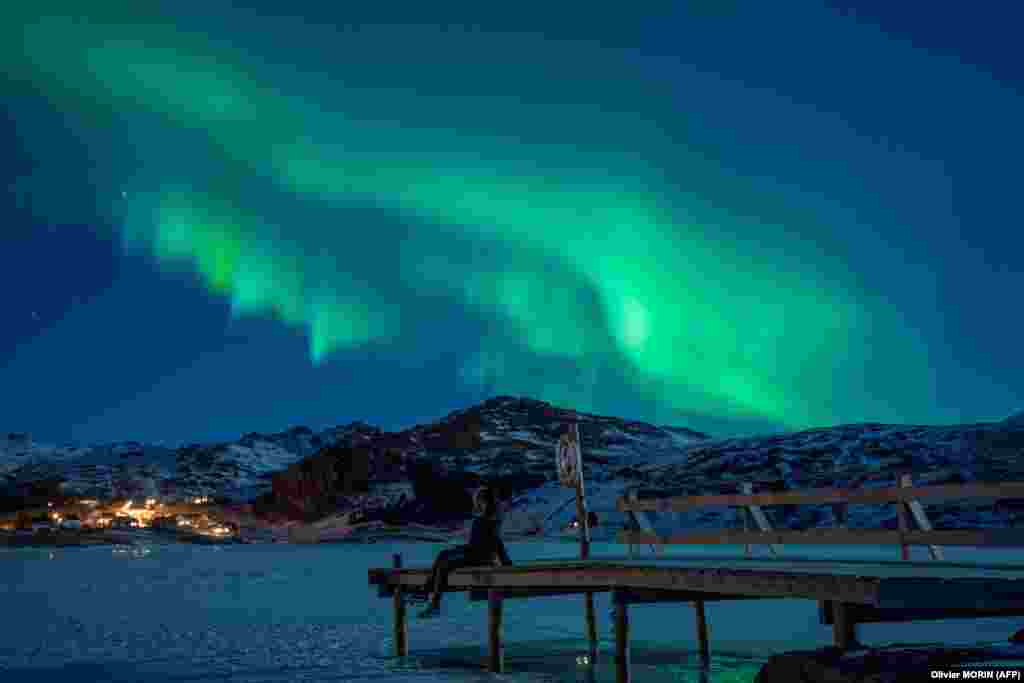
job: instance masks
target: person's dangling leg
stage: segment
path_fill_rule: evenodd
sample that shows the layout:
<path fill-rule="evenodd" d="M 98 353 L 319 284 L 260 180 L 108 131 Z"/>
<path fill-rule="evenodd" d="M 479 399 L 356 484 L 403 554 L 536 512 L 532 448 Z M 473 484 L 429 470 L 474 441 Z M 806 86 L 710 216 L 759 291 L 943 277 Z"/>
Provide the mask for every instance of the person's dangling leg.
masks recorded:
<path fill-rule="evenodd" d="M 443 593 L 447 588 L 447 579 L 450 572 L 455 569 L 464 566 L 468 566 L 474 563 L 467 561 L 467 553 L 463 546 L 442 551 L 439 555 L 433 567 L 431 581 L 431 593 L 428 607 L 420 614 L 421 618 L 439 615 Z"/>
<path fill-rule="evenodd" d="M 478 563 L 470 557 L 467 546 L 458 546 L 444 552 L 445 557 L 439 568 L 438 575 L 438 581 L 436 585 L 435 604 L 439 607 L 444 592 L 448 587 L 447 583 L 449 575 L 453 570 L 467 566 L 471 566 Z"/>
<path fill-rule="evenodd" d="M 441 550 L 432 567 L 431 577 L 428 582 L 429 596 L 429 601 L 430 605 L 439 607 L 440 603 L 440 595 L 442 594 L 444 581 L 447 571 L 448 559 L 451 553 L 451 549 Z"/>

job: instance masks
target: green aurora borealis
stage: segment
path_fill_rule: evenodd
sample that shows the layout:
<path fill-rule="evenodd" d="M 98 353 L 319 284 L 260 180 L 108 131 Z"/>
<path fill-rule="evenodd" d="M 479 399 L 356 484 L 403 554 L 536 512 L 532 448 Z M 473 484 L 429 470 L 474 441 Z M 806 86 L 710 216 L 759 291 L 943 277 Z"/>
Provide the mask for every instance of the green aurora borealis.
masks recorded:
<path fill-rule="evenodd" d="M 237 316 L 271 316 L 308 338 L 310 360 L 328 365 L 349 350 L 397 339 L 411 342 L 435 309 L 486 322 L 490 331 L 462 361 L 461 381 L 593 410 L 601 405 L 599 393 L 634 394 L 658 406 L 651 420 L 690 415 L 777 423 L 792 428 L 859 420 L 922 421 L 943 417 L 934 411 L 936 360 L 905 311 L 889 303 L 890 278 L 877 278 L 854 265 L 842 233 L 860 221 L 838 199 L 781 180 L 804 160 L 828 155 L 812 146 L 786 150 L 778 158 L 779 178 L 746 177 L 716 148 L 713 116 L 701 113 L 701 100 L 741 89 L 678 63 L 671 87 L 640 72 L 619 50 L 525 33 L 408 25 L 333 29 L 277 18 L 235 38 L 222 28 L 234 21 L 230 12 L 201 28 L 186 20 L 171 25 L 120 3 L 91 2 L 90 17 L 22 13 L 0 36 L 9 42 L 5 60 L 58 106 L 77 112 L 97 126 L 123 120 L 121 143 L 147 161 L 125 199 L 110 200 L 121 219 L 120 239 L 164 268 L 194 270 L 212 295 L 229 299 Z M 918 163 L 865 142 L 862 159 L 851 160 L 851 185 L 863 186 L 852 166 L 889 161 L 901 169 Z M 857 134 L 821 113 L 822 134 L 837 137 L 835 154 L 842 155 L 860 145 Z M 782 97 L 751 114 L 768 125 L 789 110 L 814 115 Z M 178 142 L 203 151 L 186 162 Z"/>

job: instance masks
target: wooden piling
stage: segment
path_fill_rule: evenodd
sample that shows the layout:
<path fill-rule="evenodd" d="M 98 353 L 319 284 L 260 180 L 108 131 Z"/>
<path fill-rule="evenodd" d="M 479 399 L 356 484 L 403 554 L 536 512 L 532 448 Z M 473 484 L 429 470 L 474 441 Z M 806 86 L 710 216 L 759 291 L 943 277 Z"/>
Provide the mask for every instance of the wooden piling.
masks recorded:
<path fill-rule="evenodd" d="M 703 662 L 707 663 L 710 658 L 708 632 L 705 611 L 705 604 L 703 600 L 699 600 L 694 602 L 697 635 L 700 654 Z"/>
<path fill-rule="evenodd" d="M 632 511 L 628 511 L 626 514 L 626 529 L 629 531 L 635 531 L 640 528 Z M 628 544 L 628 555 L 629 559 L 634 559 L 634 544 L 630 541 Z"/>
<path fill-rule="evenodd" d="M 909 516 L 906 504 L 902 501 L 896 501 L 894 504 L 898 525 L 900 532 L 906 532 L 910 530 L 910 523 Z M 900 549 L 902 560 L 910 560 L 910 547 L 905 542 L 901 542 Z M 897 474 L 897 486 L 902 487 L 908 485 L 910 481 L 909 475 L 901 474 Z"/>
<path fill-rule="evenodd" d="M 501 592 L 496 590 L 490 590 L 488 594 L 488 630 L 489 634 L 488 661 L 488 670 L 493 673 L 502 673 L 504 669 L 503 645 L 501 635 L 503 616 L 503 596 Z"/>
<path fill-rule="evenodd" d="M 394 637 L 395 655 L 401 657 L 407 656 L 408 652 L 406 610 L 402 586 L 400 584 L 395 587 L 393 595 L 394 619 Z M 393 567 L 396 569 L 402 569 L 402 559 L 401 554 L 393 554 Z"/>
<path fill-rule="evenodd" d="M 743 524 L 743 531 L 746 532 L 750 531 L 751 526 L 750 513 L 747 507 L 740 508 Z M 752 555 L 752 544 L 749 543 L 745 544 L 744 553 L 745 557 L 750 558 Z"/>
<path fill-rule="evenodd" d="M 847 650 L 858 645 L 856 634 L 856 623 L 847 604 L 833 600 L 831 607 L 834 645 L 842 650 Z"/>
<path fill-rule="evenodd" d="M 589 513 L 586 505 L 585 492 L 581 471 L 581 475 L 576 487 L 576 499 L 577 519 L 580 530 L 580 554 L 581 560 L 589 560 L 590 542 Z M 593 664 L 597 654 L 597 632 L 593 593 L 585 593 L 584 597 L 585 611 L 585 624 L 589 647 L 590 660 Z"/>
<path fill-rule="evenodd" d="M 615 615 L 616 670 L 616 683 L 631 683 L 629 635 L 628 602 L 625 592 L 621 591 L 614 591 L 613 596 Z"/>
<path fill-rule="evenodd" d="M 587 512 L 585 500 L 585 494 L 581 475 L 576 487 L 576 499 L 577 521 L 580 531 L 580 551 L 582 560 L 587 560 L 589 557 L 590 537 L 589 530 L 589 516 Z"/>
<path fill-rule="evenodd" d="M 585 605 L 585 613 L 586 625 L 589 648 L 590 662 L 592 666 L 596 660 L 598 648 L 597 645 L 597 631 L 595 610 L 593 593 L 585 593 L 584 597 Z"/>

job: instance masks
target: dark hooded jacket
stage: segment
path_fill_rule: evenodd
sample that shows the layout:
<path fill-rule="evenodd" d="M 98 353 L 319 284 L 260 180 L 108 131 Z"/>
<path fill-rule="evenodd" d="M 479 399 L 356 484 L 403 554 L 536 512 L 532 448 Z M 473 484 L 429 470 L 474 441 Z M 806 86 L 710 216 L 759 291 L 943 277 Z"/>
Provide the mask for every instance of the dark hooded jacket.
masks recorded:
<path fill-rule="evenodd" d="M 500 536 L 502 517 L 500 513 L 489 516 L 475 516 L 472 526 L 468 545 L 466 547 L 468 554 L 474 559 L 484 564 L 490 564 L 496 556 L 502 565 L 510 565 L 511 561 Z"/>

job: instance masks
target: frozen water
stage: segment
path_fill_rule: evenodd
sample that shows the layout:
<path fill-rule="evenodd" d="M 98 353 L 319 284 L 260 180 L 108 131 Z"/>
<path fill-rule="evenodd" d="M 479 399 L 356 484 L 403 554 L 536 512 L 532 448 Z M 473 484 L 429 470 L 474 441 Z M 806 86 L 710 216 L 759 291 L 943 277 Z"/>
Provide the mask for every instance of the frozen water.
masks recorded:
<path fill-rule="evenodd" d="M 0 679 L 6 683 L 66 681 L 225 681 L 232 683 L 300 681 L 446 682 L 614 680 L 608 596 L 597 596 L 601 651 L 593 679 L 579 657 L 586 651 L 581 598 L 556 597 L 507 602 L 505 619 L 507 675 L 491 676 L 481 669 L 486 650 L 486 606 L 459 595 L 446 598 L 442 617 L 419 622 L 410 609 L 410 657 L 392 657 L 391 605 L 367 585 L 367 568 L 389 566 L 393 552 L 401 552 L 406 566 L 428 565 L 442 544 L 379 544 L 365 545 L 246 545 L 232 546 L 156 545 L 146 548 L 21 549 L 0 551 L 0 634 Z M 751 681 L 764 656 L 773 652 L 829 644 L 830 632 L 818 623 L 813 601 L 767 601 L 708 604 L 714 666 L 709 680 Z M 694 655 L 695 629 L 689 605 L 634 606 L 631 615 L 635 677 L 646 682 L 700 680 Z M 1020 625 L 1011 619 L 861 626 L 864 641 L 963 642 L 1003 640 Z M 571 543 L 510 543 L 513 559 L 575 557 L 578 549 Z M 972 551 L 948 549 L 949 560 L 1024 562 L 1020 554 L 998 553 L 982 558 Z M 708 552 L 695 548 L 674 549 L 669 556 L 726 554 L 730 546 Z M 624 554 L 623 546 L 595 544 L 595 556 Z M 821 557 L 836 556 L 827 549 L 814 549 Z M 892 548 L 874 555 L 892 560 Z M 767 618 L 773 623 L 767 635 L 763 626 Z M 859 548 L 859 557 L 873 554 Z"/>

